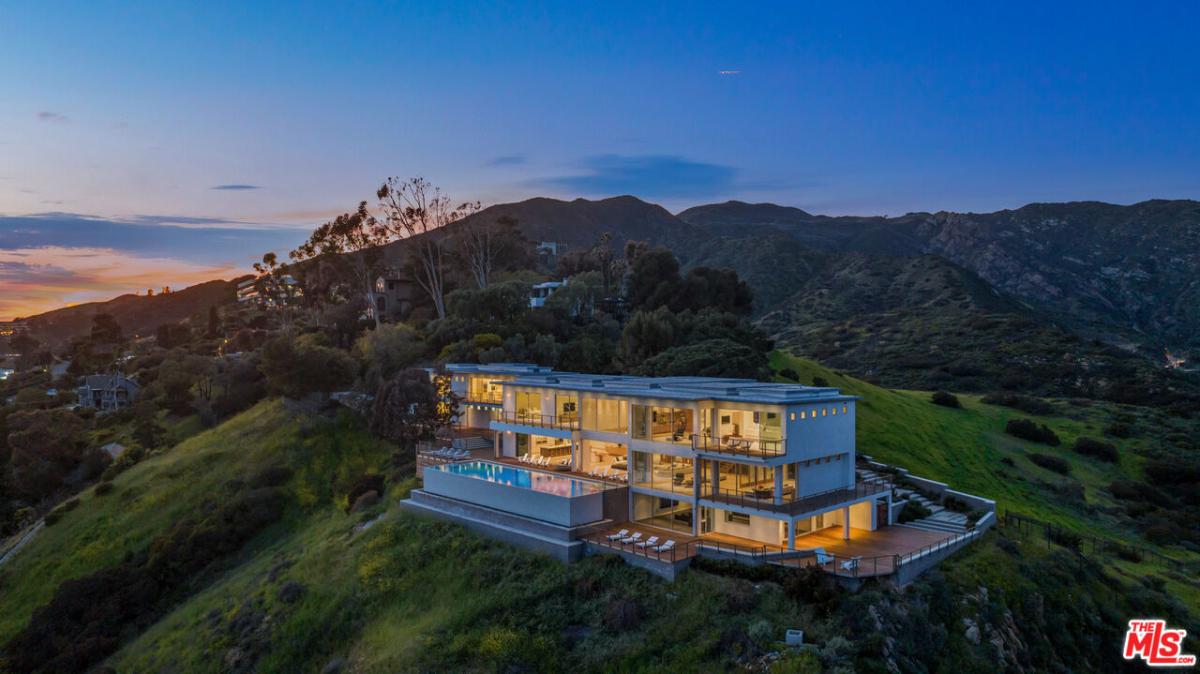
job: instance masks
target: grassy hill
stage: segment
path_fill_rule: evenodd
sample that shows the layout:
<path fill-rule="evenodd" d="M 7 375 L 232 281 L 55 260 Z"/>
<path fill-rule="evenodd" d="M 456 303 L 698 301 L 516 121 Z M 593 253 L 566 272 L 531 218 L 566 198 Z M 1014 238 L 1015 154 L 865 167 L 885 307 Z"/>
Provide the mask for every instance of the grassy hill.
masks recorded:
<path fill-rule="evenodd" d="M 852 664 L 859 671 L 881 671 L 887 661 L 904 670 L 952 667 L 974 670 L 1010 663 L 1034 670 L 1065 666 L 1099 670 L 1114 662 L 1089 655 L 1119 638 L 1119 620 L 1133 611 L 1154 609 L 1185 621 L 1198 604 L 1194 583 L 1145 564 L 1117 563 L 1107 572 L 1075 565 L 1073 555 L 1055 546 L 992 534 L 900 594 L 871 586 L 855 596 L 836 592 L 819 577 L 702 565 L 671 585 L 606 557 L 567 566 L 472 535 L 461 528 L 408 515 L 394 506 L 414 484 L 389 446 L 374 440 L 349 415 L 333 419 L 299 416 L 270 400 L 118 475 L 108 494 L 83 493 L 80 506 L 40 533 L 0 574 L 0 644 L 8 643 L 66 580 L 103 570 L 145 550 L 178 521 L 212 509 L 265 471 L 287 469 L 285 514 L 239 550 L 198 571 L 162 610 L 127 628 L 107 663 L 119 672 L 317 672 L 337 658 L 355 672 L 436 671 L 711 671 L 738 668 L 775 649 L 785 627 L 803 627 L 821 649 L 777 662 L 771 672 L 811 672 Z M 965 398 L 965 411 L 933 407 L 925 394 L 884 390 L 778 353 L 774 365 L 795 369 L 803 381 L 817 376 L 860 396 L 859 450 L 973 492 L 997 497 L 1002 505 L 1108 537 L 1136 538 L 1120 520 L 1058 496 L 1051 485 L 1059 478 L 1028 462 L 1029 445 L 1002 435 L 1003 420 L 1018 413 Z M 1098 465 L 1060 449 L 1089 500 L 1101 512 L 1107 499 L 1101 485 L 1117 474 L 1137 474 L 1139 440 L 1134 440 L 1118 466 Z M 368 472 L 392 476 L 382 503 L 364 512 L 347 514 L 347 493 Z M 1065 408 L 1046 421 L 1065 438 L 1093 431 L 1107 413 L 1103 408 Z M 985 640 L 976 645 L 963 630 L 964 618 L 979 626 Z M 991 635 L 1004 644 L 998 656 Z"/>

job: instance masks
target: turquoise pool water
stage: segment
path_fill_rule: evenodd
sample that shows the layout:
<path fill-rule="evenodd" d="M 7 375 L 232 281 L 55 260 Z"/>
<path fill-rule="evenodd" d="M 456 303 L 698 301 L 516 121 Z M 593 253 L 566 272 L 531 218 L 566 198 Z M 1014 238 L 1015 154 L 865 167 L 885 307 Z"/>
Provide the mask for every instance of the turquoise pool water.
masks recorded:
<path fill-rule="evenodd" d="M 513 466 L 483 461 L 470 461 L 437 466 L 438 470 L 467 476 L 500 484 L 568 497 L 576 497 L 603 491 L 600 486 L 591 482 Z"/>

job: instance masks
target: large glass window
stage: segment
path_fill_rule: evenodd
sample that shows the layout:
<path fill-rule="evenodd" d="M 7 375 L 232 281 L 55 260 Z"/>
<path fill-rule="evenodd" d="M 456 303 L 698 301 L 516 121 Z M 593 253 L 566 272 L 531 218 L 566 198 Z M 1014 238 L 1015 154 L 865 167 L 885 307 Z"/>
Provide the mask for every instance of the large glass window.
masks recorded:
<path fill-rule="evenodd" d="M 679 532 L 685 534 L 690 534 L 693 529 L 693 509 L 690 503 L 676 500 L 643 494 L 633 494 L 633 520 L 654 526 Z"/>
<path fill-rule="evenodd" d="M 536 392 L 521 391 L 516 393 L 516 411 L 518 416 L 529 416 L 540 417 L 541 413 L 541 398 L 540 394 Z"/>
<path fill-rule="evenodd" d="M 634 451 L 633 456 L 633 472 L 631 476 L 631 483 L 637 486 L 665 491 L 672 491 L 681 493 L 692 494 L 694 490 L 694 460 L 690 458 Z"/>
<path fill-rule="evenodd" d="M 584 397 L 582 404 L 583 408 L 583 427 L 588 430 L 618 433 L 627 433 L 629 425 L 629 407 L 627 401 L 588 397 Z"/>
<path fill-rule="evenodd" d="M 574 394 L 559 394 L 555 396 L 556 402 L 555 408 L 556 410 L 555 414 L 560 422 L 578 421 L 580 419 L 578 405 L 578 396 Z"/>
<path fill-rule="evenodd" d="M 656 406 L 634 405 L 634 423 L 633 434 L 636 438 L 690 445 L 694 416 L 693 410 L 685 408 L 676 408 Z"/>

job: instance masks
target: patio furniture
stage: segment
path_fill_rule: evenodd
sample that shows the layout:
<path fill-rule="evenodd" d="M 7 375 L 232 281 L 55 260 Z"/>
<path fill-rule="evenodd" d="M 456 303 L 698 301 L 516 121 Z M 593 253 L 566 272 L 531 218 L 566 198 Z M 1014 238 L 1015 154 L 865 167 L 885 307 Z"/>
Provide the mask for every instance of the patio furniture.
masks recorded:
<path fill-rule="evenodd" d="M 842 562 L 840 566 L 843 570 L 850 571 L 856 570 L 858 569 L 861 558 L 860 556 L 855 556 L 846 561 Z"/>
<path fill-rule="evenodd" d="M 642 532 L 634 532 L 633 534 L 627 537 L 620 540 L 623 545 L 633 543 L 635 543 L 640 540 L 642 536 Z"/>
<path fill-rule="evenodd" d="M 816 558 L 818 564 L 823 565 L 831 563 L 835 560 L 834 556 L 827 553 L 822 546 L 812 550 Z"/>
<path fill-rule="evenodd" d="M 526 453 L 518 457 L 518 461 L 522 463 L 527 463 L 529 455 L 530 454 Z"/>
<path fill-rule="evenodd" d="M 611 534 L 607 536 L 607 540 L 611 541 L 618 540 L 624 538 L 629 535 L 629 529 L 622 529 L 615 534 Z"/>
<path fill-rule="evenodd" d="M 674 540 L 669 539 L 661 545 L 652 548 L 652 550 L 659 553 L 668 552 L 674 549 L 675 544 Z"/>
<path fill-rule="evenodd" d="M 646 548 L 651 546 L 655 546 L 659 540 L 659 536 L 650 536 L 649 538 L 643 541 L 639 541 L 635 543 L 635 547 L 640 548 Z"/>

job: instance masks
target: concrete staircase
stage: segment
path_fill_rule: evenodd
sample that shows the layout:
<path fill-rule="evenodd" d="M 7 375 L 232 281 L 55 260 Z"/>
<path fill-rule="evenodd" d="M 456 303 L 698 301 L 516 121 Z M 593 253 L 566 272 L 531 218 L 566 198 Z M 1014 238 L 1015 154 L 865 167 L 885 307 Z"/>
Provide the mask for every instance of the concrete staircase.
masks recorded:
<path fill-rule="evenodd" d="M 880 473 L 867 469 L 856 469 L 858 482 L 863 483 L 877 484 L 886 485 L 891 484 L 892 480 L 891 476 L 885 473 Z"/>
<path fill-rule="evenodd" d="M 951 511 L 915 491 L 902 488 L 896 488 L 896 496 L 898 500 L 913 500 L 921 504 L 929 511 L 930 515 L 922 519 L 911 521 L 900 525 L 939 533 L 958 534 L 967 531 L 967 518 L 965 514 Z"/>
<path fill-rule="evenodd" d="M 463 438 L 456 438 L 453 443 L 455 449 L 464 449 L 469 451 L 473 451 L 481 449 L 490 449 L 494 446 L 492 440 L 481 436 L 472 436 Z"/>

